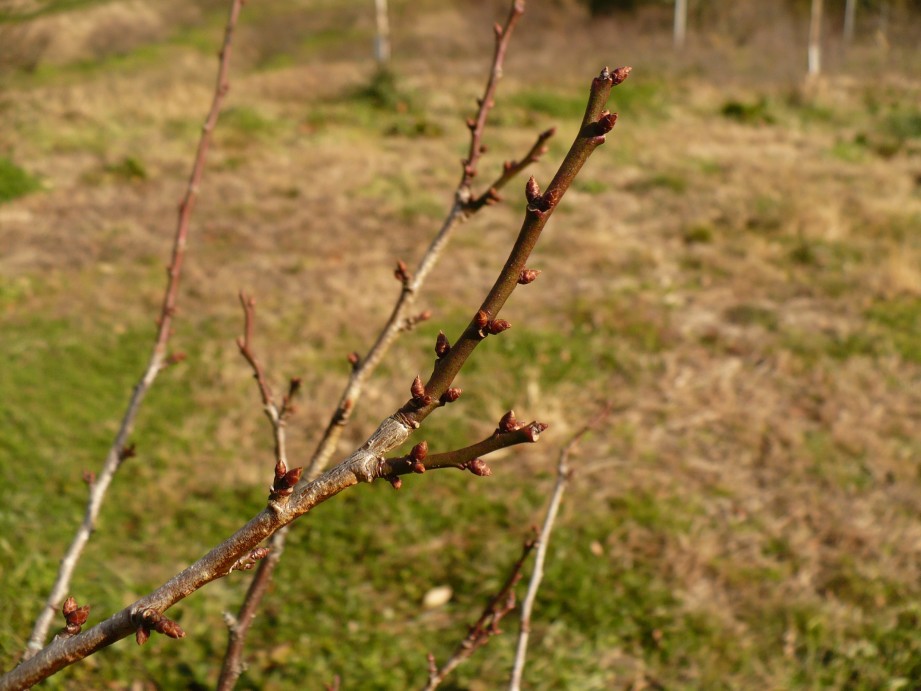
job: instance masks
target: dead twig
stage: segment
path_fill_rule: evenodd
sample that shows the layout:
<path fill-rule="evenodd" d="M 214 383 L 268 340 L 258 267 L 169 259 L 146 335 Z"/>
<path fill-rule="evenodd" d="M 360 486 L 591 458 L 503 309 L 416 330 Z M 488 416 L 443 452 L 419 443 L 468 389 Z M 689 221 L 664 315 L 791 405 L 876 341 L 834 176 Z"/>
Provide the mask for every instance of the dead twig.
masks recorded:
<path fill-rule="evenodd" d="M 606 405 L 593 419 L 578 431 L 562 449 L 559 456 L 556 481 L 542 527 L 536 541 L 537 549 L 534 567 L 521 610 L 519 635 L 509 687 L 510 691 L 519 691 L 525 662 L 531 624 L 531 616 L 536 596 L 543 578 L 544 565 L 550 537 L 566 487 L 572 474 L 568 459 L 584 436 L 603 422 L 611 412 L 611 405 Z"/>
<path fill-rule="evenodd" d="M 439 669 L 433 654 L 429 653 L 428 658 L 429 675 L 424 691 L 434 691 L 454 669 L 471 656 L 478 649 L 486 645 L 491 637 L 502 632 L 498 625 L 502 619 L 515 608 L 514 588 L 521 578 L 524 565 L 536 543 L 536 539 L 529 539 L 524 543 L 522 552 L 499 591 L 489 600 L 480 617 L 470 628 L 467 635 L 461 642 L 450 658 Z"/>
<path fill-rule="evenodd" d="M 134 389 L 102 468 L 88 484 L 89 496 L 83 520 L 61 562 L 56 580 L 35 623 L 23 657 L 25 661 L 42 649 L 55 613 L 68 590 L 78 561 L 94 529 L 104 499 L 110 484 L 123 461 L 134 453 L 134 447 L 127 442 L 142 402 L 158 374 L 167 365 L 181 360 L 184 356 L 180 354 L 168 355 L 167 348 L 172 332 L 172 324 L 177 308 L 177 299 L 191 216 L 199 190 L 212 133 L 217 121 L 224 98 L 229 89 L 228 73 L 233 33 L 244 0 L 233 0 L 223 40 L 215 89 L 210 109 L 203 127 L 186 192 L 179 206 L 170 265 L 167 270 L 168 278 L 159 317 L 157 334 L 147 367 Z"/>

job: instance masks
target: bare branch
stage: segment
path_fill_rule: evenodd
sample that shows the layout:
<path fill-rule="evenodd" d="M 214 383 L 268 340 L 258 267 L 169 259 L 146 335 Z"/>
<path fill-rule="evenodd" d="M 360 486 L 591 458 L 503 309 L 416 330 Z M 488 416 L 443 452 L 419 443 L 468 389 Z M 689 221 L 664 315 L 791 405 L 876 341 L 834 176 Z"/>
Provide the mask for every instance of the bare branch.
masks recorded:
<path fill-rule="evenodd" d="M 114 440 L 108 452 L 102 468 L 89 484 L 90 490 L 84 518 L 61 562 L 56 580 L 41 612 L 37 618 L 23 657 L 28 659 L 43 647 L 55 612 L 69 589 L 71 580 L 79 558 L 94 529 L 107 490 L 123 460 L 133 454 L 133 445 L 129 446 L 127 441 L 144 397 L 160 371 L 167 365 L 181 360 L 184 356 L 168 356 L 167 346 L 172 333 L 172 324 L 177 308 L 177 297 L 192 212 L 197 197 L 212 133 L 217 121 L 224 98 L 229 89 L 228 73 L 233 33 L 244 0 L 233 0 L 223 40 L 215 89 L 210 109 L 203 127 L 187 188 L 179 207 L 170 265 L 167 270 L 168 279 L 158 320 L 158 331 L 148 364 L 140 380 L 135 386 Z"/>
<path fill-rule="evenodd" d="M 532 610 L 542 580 L 545 559 L 550 537 L 564 492 L 572 473 L 569 467 L 569 457 L 584 436 L 603 422 L 612 411 L 609 403 L 588 423 L 575 434 L 560 452 L 557 470 L 557 478 L 541 530 L 536 540 L 537 548 L 534 567 L 521 611 L 519 635 L 514 663 L 509 687 L 510 691 L 519 691 L 524 668 L 529 636 Z"/>
<path fill-rule="evenodd" d="M 274 479 L 270 495 L 270 501 L 285 501 L 301 477 L 303 468 L 288 469 L 287 461 L 285 432 L 287 415 L 293 411 L 292 401 L 300 386 L 301 381 L 298 377 L 290 380 L 289 389 L 280 407 L 276 404 L 262 368 L 256 357 L 252 347 L 255 313 L 255 300 L 241 292 L 240 301 L 244 311 L 244 337 L 237 340 L 238 348 L 253 370 L 261 396 L 264 411 L 272 427 L 274 443 L 275 463 Z"/>
<path fill-rule="evenodd" d="M 482 137 L 488 114 L 494 105 L 495 92 L 502 74 L 504 60 L 513 31 L 525 9 L 525 0 L 513 0 L 505 26 L 495 25 L 495 46 L 492 66 L 483 97 L 478 100 L 478 111 L 475 118 L 466 122 L 471 131 L 471 139 L 467 157 L 462 161 L 463 173 L 459 189 L 464 191 L 469 199 L 470 184 L 477 173 L 479 159 L 483 152 Z"/>
<path fill-rule="evenodd" d="M 533 176 L 529 181 L 525 191 L 529 202 L 524 222 L 513 250 L 492 289 L 464 332 L 445 355 L 437 360 L 433 372 L 424 388 L 426 394 L 434 402 L 419 406 L 418 398 L 411 399 L 398 413 L 408 426 L 416 426 L 440 404 L 440 397 L 450 386 L 466 360 L 484 337 L 484 328 L 495 320 L 501 309 L 516 287 L 526 268 L 525 264 L 549 218 L 585 162 L 594 150 L 605 141 L 605 135 L 613 128 L 617 116 L 603 109 L 612 87 L 627 79 L 631 68 L 622 67 L 610 72 L 606 66 L 592 84 L 589 101 L 578 135 L 545 193 L 541 194 Z"/>
<path fill-rule="evenodd" d="M 593 82 L 587 110 L 580 132 L 546 194 L 530 204 L 517 241 L 505 266 L 480 311 L 488 317 L 486 321 L 476 317 L 446 355 L 438 360 L 422 396 L 433 400 L 421 407 L 412 400 L 382 422 L 374 433 L 345 459 L 315 479 L 298 485 L 286 503 L 271 503 L 229 538 L 156 590 L 97 625 L 66 640 L 54 641 L 15 669 L 0 677 L 0 691 L 31 685 L 134 632 L 148 611 L 161 613 L 213 580 L 227 575 L 238 560 L 284 526 L 340 492 L 361 482 L 371 482 L 380 477 L 380 459 L 403 443 L 428 415 L 442 404 L 441 397 L 483 336 L 482 329 L 496 318 L 499 310 L 517 285 L 520 273 L 549 216 L 587 158 L 604 140 L 604 135 L 614 125 L 614 117 L 603 109 L 611 87 L 623 79 L 627 71 L 624 67 L 612 73 L 605 68 Z"/>
<path fill-rule="evenodd" d="M 487 644 L 491 637 L 502 632 L 499 628 L 500 621 L 515 608 L 514 588 L 522 576 L 522 569 L 537 541 L 532 539 L 524 543 L 522 552 L 499 591 L 489 600 L 480 617 L 470 628 L 468 633 L 452 655 L 441 668 L 437 667 L 434 655 L 428 654 L 429 678 L 423 691 L 434 691 L 452 671 L 481 647 Z"/>
<path fill-rule="evenodd" d="M 506 25 L 497 32 L 496 47 L 484 96 L 479 101 L 479 108 L 471 130 L 470 149 L 464 163 L 464 172 L 455 192 L 453 205 L 416 269 L 412 274 L 403 260 L 398 261 L 394 276 L 402 283 L 402 289 L 391 314 L 368 353 L 363 358 L 357 353 L 348 354 L 353 370 L 307 468 L 304 478 L 314 479 L 323 471 L 336 451 L 337 445 L 361 395 L 365 383 L 401 332 L 407 331 L 431 316 L 429 312 L 411 315 L 416 297 L 459 224 L 488 204 L 499 201 L 498 191 L 527 166 L 537 161 L 547 149 L 545 143 L 554 133 L 553 129 L 542 133 L 527 154 L 518 162 L 506 162 L 501 175 L 486 192 L 474 200 L 469 186 L 484 148 L 481 142 L 488 112 L 494 104 L 496 90 L 513 29 L 524 9 L 522 0 L 513 0 Z M 248 629 L 260 602 L 251 603 L 251 598 L 261 598 L 267 590 L 269 581 L 284 549 L 288 528 L 284 527 L 273 535 L 270 542 L 273 558 L 262 562 L 241 608 L 238 630 L 229 642 L 219 687 L 223 690 L 232 688 L 243 667 L 240 658 Z M 227 672 L 228 668 L 238 670 L 235 676 Z"/>
<path fill-rule="evenodd" d="M 550 426 L 536 421 L 525 425 L 517 426 L 513 429 L 498 430 L 489 437 L 475 444 L 453 451 L 429 455 L 427 443 L 423 441 L 415 446 L 408 455 L 397 458 L 380 460 L 378 471 L 379 476 L 385 478 L 397 487 L 401 486 L 396 481 L 398 476 L 410 473 L 420 474 L 430 470 L 449 468 L 468 470 L 477 476 L 488 476 L 492 472 L 480 457 L 501 449 L 523 443 L 537 443 L 541 433 Z"/>

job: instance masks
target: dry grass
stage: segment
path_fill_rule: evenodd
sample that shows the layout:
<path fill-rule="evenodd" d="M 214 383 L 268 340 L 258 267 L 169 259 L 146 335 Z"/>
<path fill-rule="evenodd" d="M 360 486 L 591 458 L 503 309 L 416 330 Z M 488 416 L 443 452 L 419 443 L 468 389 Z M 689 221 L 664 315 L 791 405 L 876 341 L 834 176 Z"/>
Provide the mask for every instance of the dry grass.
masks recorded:
<path fill-rule="evenodd" d="M 597 670 L 569 677 L 580 688 L 621 686 L 805 688 L 849 683 L 840 670 L 863 669 L 862 644 L 872 645 L 893 677 L 921 667 L 916 627 L 906 660 L 886 659 L 885 636 L 917 608 L 921 578 L 921 447 L 915 434 L 921 415 L 921 180 L 919 132 L 889 139 L 885 118 L 917 108 L 921 85 L 908 67 L 873 74 L 881 59 L 872 45 L 841 62 L 855 68 L 809 92 L 784 81 L 789 65 L 768 76 L 750 52 L 720 44 L 702 46 L 692 62 L 705 70 L 726 54 L 738 59 L 717 75 L 667 65 L 659 36 L 631 40 L 616 22 L 585 28 L 579 12 L 536 9 L 550 29 L 524 24 L 521 44 L 509 64 L 484 175 L 526 148 L 535 132 L 558 120 L 565 140 L 588 78 L 603 61 L 633 63 L 635 74 L 614 98 L 622 119 L 564 204 L 532 262 L 545 273 L 506 308 L 514 329 L 484 349 L 463 380 L 465 419 L 433 422 L 431 434 L 454 443 L 490 427 L 507 406 L 553 423 L 554 444 L 591 412 L 592 401 L 611 397 L 623 406 L 610 429 L 592 441 L 564 511 L 574 553 L 602 564 L 592 597 L 616 597 L 633 572 L 653 573 L 669 615 L 707 622 L 698 648 L 681 646 L 688 631 L 664 624 L 580 663 Z M 241 57 L 195 219 L 175 347 L 194 351 L 184 375 L 192 413 L 177 424 L 191 449 L 150 477 L 164 487 L 203 486 L 219 462 L 233 491 L 246 492 L 267 483 L 269 439 L 232 339 L 241 326 L 234 294 L 242 287 L 259 298 L 258 348 L 275 378 L 303 374 L 307 390 L 291 455 L 304 457 L 345 376 L 345 353 L 366 346 L 391 305 L 393 261 L 416 259 L 448 204 L 465 135 L 462 123 L 483 72 L 488 35 L 467 36 L 491 11 L 485 3 L 468 15 L 457 8 L 398 9 L 397 66 L 406 112 L 379 111 L 356 94 L 370 79 L 365 54 L 285 35 L 286 61 L 267 56 L 259 30 L 293 23 L 321 33 L 353 11 L 328 9 L 282 23 L 264 7 L 241 35 Z M 1 99 L 0 150 L 45 182 L 46 190 L 0 206 L 0 306 L 5 333 L 22 332 L 26 348 L 39 348 L 43 337 L 28 330 L 35 316 L 62 319 L 80 333 L 132 333 L 155 313 L 168 240 L 196 129 L 211 88 L 212 58 L 198 49 L 192 14 L 181 40 L 172 40 L 160 17 L 151 18 L 155 56 L 60 68 L 9 77 Z M 512 190 L 508 202 L 466 226 L 423 300 L 435 310 L 436 320 L 402 342 L 368 391 L 348 441 L 360 441 L 372 423 L 404 399 L 412 376 L 428 367 L 434 332 L 457 330 L 503 260 L 522 204 Z M 550 447 L 494 464 L 518 483 L 549 466 Z M 728 102 L 742 103 L 754 120 L 720 115 Z M 561 141 L 535 174 L 545 180 L 564 145 Z M 344 44 L 368 52 L 361 22 Z M 435 559 L 452 537 L 420 543 Z M 537 642 L 565 647 L 549 624 Z M 872 689 L 875 667 L 851 684 Z M 540 488 L 529 488 L 522 503 L 540 504 Z M 585 42 L 564 39 L 584 29 Z"/>

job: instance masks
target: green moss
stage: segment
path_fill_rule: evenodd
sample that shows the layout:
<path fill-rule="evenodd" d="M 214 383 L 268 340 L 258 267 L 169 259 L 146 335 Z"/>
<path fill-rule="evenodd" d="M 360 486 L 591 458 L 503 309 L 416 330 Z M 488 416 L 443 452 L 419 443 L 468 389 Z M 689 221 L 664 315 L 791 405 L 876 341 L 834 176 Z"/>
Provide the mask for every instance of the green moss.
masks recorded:
<path fill-rule="evenodd" d="M 0 203 L 8 202 L 37 190 L 40 189 L 40 183 L 38 179 L 24 170 L 11 160 L 0 156 Z"/>
<path fill-rule="evenodd" d="M 720 114 L 726 118 L 744 124 L 753 125 L 774 124 L 776 119 L 769 106 L 767 99 L 763 98 L 750 102 L 735 100 L 730 100 L 724 103 L 720 110 Z"/>

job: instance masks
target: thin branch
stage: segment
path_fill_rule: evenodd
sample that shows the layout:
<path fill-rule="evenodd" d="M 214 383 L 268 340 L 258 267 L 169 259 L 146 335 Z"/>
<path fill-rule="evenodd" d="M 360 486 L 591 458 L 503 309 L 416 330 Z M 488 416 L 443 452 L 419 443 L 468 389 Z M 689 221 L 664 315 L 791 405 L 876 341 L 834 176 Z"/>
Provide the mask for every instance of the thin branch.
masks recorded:
<path fill-rule="evenodd" d="M 506 23 L 503 27 L 496 26 L 496 44 L 484 96 L 478 100 L 478 110 L 474 119 L 467 122 L 471 132 L 468 156 L 463 162 L 464 173 L 455 193 L 455 202 L 414 272 L 410 273 L 402 262 L 398 263 L 396 275 L 403 284 L 403 288 L 387 322 L 381 330 L 374 344 L 365 356 L 354 359 L 352 373 L 305 473 L 305 478 L 313 479 L 326 467 L 361 394 L 364 383 L 380 362 L 399 333 L 405 330 L 418 293 L 439 259 L 458 225 L 487 204 L 498 199 L 497 192 L 529 165 L 538 161 L 547 150 L 546 143 L 556 130 L 551 129 L 541 133 L 527 154 L 517 162 L 506 162 L 502 175 L 477 199 L 473 200 L 469 185 L 476 174 L 482 150 L 482 139 L 488 113 L 495 103 L 495 96 L 509 42 L 519 18 L 524 11 L 524 1 L 514 0 Z"/>
<path fill-rule="evenodd" d="M 617 116 L 603 109 L 612 87 L 625 81 L 630 72 L 631 67 L 622 67 L 610 72 L 606 66 L 599 76 L 593 80 L 589 100 L 578 135 L 546 192 L 542 194 L 533 176 L 528 182 L 525 192 L 529 202 L 524 221 L 513 249 L 491 291 L 461 336 L 445 355 L 437 360 L 434 370 L 423 390 L 429 402 L 415 396 L 397 413 L 408 426 L 415 427 L 440 404 L 440 398 L 447 390 L 471 353 L 498 322 L 496 318 L 505 303 L 519 283 L 525 283 L 526 262 L 548 220 L 585 162 L 594 150 L 605 141 L 605 135 L 613 128 Z"/>
<path fill-rule="evenodd" d="M 472 133 L 470 145 L 466 159 L 462 160 L 463 172 L 460 188 L 469 192 L 470 185 L 477 173 L 478 161 L 484 150 L 482 143 L 482 137 L 489 111 L 495 105 L 494 98 L 498 82 L 501 78 L 504 60 L 513 31 L 525 9 L 525 0 L 513 0 L 505 26 L 495 25 L 494 30 L 496 39 L 492 67 L 483 96 L 478 101 L 479 108 L 476 117 L 467 123 Z"/>
<path fill-rule="evenodd" d="M 271 425 L 273 433 L 275 458 L 275 471 L 270 500 L 275 501 L 285 501 L 301 477 L 303 468 L 288 469 L 287 461 L 285 432 L 287 417 L 293 410 L 291 403 L 300 387 L 301 380 L 295 377 L 290 380 L 288 393 L 284 398 L 280 406 L 276 404 L 262 368 L 253 350 L 253 336 L 255 316 L 255 300 L 241 292 L 239 298 L 244 311 L 244 337 L 236 340 L 241 354 L 251 366 L 259 389 L 264 411 Z"/>
<path fill-rule="evenodd" d="M 588 423 L 575 434 L 560 452 L 557 470 L 557 478 L 541 530 L 536 540 L 537 548 L 534 567 L 521 611 L 519 635 L 512 673 L 509 687 L 510 691 L 519 691 L 524 668 L 531 623 L 531 615 L 538 590 L 542 581 L 547 549 L 550 537 L 564 492 L 572 473 L 569 467 L 569 458 L 583 437 L 603 422 L 611 412 L 611 406 L 607 405 Z"/>
<path fill-rule="evenodd" d="M 538 161 L 547 151 L 546 143 L 556 130 L 550 129 L 540 134 L 531 149 L 520 160 L 504 163 L 502 175 L 485 191 L 474 200 L 470 187 L 483 151 L 482 138 L 489 110 L 494 106 L 497 86 L 512 33 L 524 9 L 523 0 L 513 0 L 506 24 L 496 29 L 496 45 L 484 94 L 478 101 L 478 110 L 471 129 L 469 152 L 463 163 L 463 174 L 454 195 L 454 202 L 440 229 L 424 254 L 414 272 L 410 273 L 402 262 L 398 263 L 396 275 L 403 287 L 388 319 L 368 353 L 363 358 L 355 353 L 349 355 L 353 370 L 304 474 L 305 479 L 314 479 L 323 471 L 336 451 L 337 445 L 361 395 L 365 383 L 398 336 L 429 316 L 428 312 L 412 315 L 417 295 L 445 249 L 456 228 L 464 221 L 485 206 L 499 201 L 499 191 L 529 165 Z M 238 625 L 231 633 L 222 669 L 219 691 L 231 690 L 243 669 L 241 657 L 247 633 L 285 547 L 288 530 L 286 525 L 273 535 L 269 544 L 273 556 L 260 564 L 237 617 Z"/>
<path fill-rule="evenodd" d="M 158 374 L 171 361 L 179 361 L 180 356 L 167 357 L 167 346 L 172 333 L 172 323 L 175 316 L 179 284 L 185 253 L 191 215 L 198 193 L 212 132 L 217 121 L 224 98 L 229 89 L 228 72 L 233 33 L 243 1 L 233 0 L 225 31 L 215 89 L 210 109 L 203 127 L 187 188 L 179 207 L 167 283 L 158 320 L 158 331 L 148 364 L 140 380 L 135 386 L 117 433 L 104 462 L 102 469 L 89 484 L 90 490 L 84 518 L 61 562 L 56 580 L 36 621 L 23 656 L 25 661 L 42 648 L 55 613 L 67 593 L 79 558 L 94 529 L 105 495 L 129 448 L 127 441 L 144 398 Z"/>
<path fill-rule="evenodd" d="M 514 609 L 515 605 L 514 589 L 521 578 L 524 565 L 536 543 L 533 539 L 525 541 L 520 557 L 513 566 L 505 582 L 498 592 L 489 600 L 480 617 L 470 628 L 467 635 L 460 643 L 455 651 L 442 667 L 438 668 L 433 654 L 428 654 L 429 676 L 424 691 L 434 691 L 454 669 L 471 656 L 478 649 L 488 643 L 491 637 L 500 633 L 499 624 L 504 617 Z"/>
<path fill-rule="evenodd" d="M 548 428 L 548 424 L 535 421 L 525 425 L 519 425 L 506 429 L 499 428 L 489 437 L 479 442 L 457 450 L 429 455 L 427 442 L 423 441 L 413 447 L 410 453 L 401 457 L 389 459 L 381 459 L 378 466 L 378 476 L 386 479 L 397 488 L 401 487 L 400 475 L 412 473 L 421 474 L 429 470 L 452 468 L 469 471 L 478 476 L 491 476 L 491 470 L 480 457 L 504 448 L 523 443 L 534 443 L 538 441 L 541 433 Z"/>
<path fill-rule="evenodd" d="M 146 626 L 151 611 L 161 613 L 213 580 L 226 575 L 237 561 L 281 528 L 342 491 L 361 482 L 372 482 L 380 476 L 380 460 L 389 452 L 401 445 L 429 414 L 442 405 L 441 396 L 446 394 L 451 381 L 480 340 L 499 326 L 498 320 L 478 313 L 459 341 L 439 360 L 421 398 L 414 391 L 409 403 L 382 422 L 374 433 L 345 459 L 315 479 L 298 485 L 286 504 L 272 502 L 229 538 L 153 592 L 93 627 L 66 640 L 53 642 L 13 670 L 0 677 L 0 691 L 31 685 Z M 612 73 L 606 67 L 593 82 L 586 114 L 580 132 L 546 194 L 541 197 L 533 192 L 533 180 L 528 184 L 530 201 L 525 221 L 514 248 L 484 306 L 495 309 L 496 315 L 522 276 L 522 268 L 548 217 L 586 159 L 604 140 L 604 135 L 614 125 L 614 117 L 603 109 L 611 87 L 625 78 L 628 68 L 621 68 Z"/>

